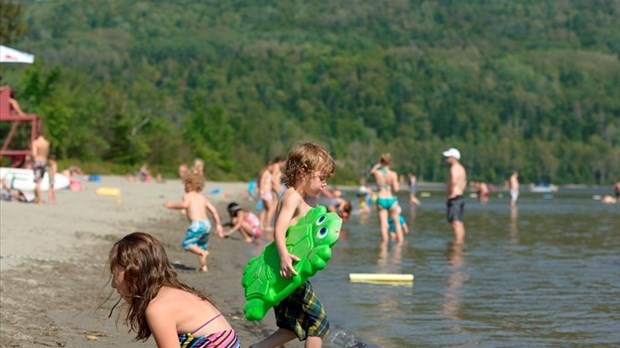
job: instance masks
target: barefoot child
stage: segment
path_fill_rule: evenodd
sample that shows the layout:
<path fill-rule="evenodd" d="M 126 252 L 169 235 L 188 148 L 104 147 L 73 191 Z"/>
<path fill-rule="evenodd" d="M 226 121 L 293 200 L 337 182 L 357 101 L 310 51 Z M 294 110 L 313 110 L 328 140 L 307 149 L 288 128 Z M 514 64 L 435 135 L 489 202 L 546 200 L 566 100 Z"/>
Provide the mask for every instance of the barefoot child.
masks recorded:
<path fill-rule="evenodd" d="M 164 207 L 171 209 L 181 209 L 186 211 L 186 215 L 190 223 L 182 245 L 184 249 L 198 255 L 200 268 L 200 272 L 207 272 L 207 255 L 208 257 L 207 244 L 212 225 L 206 213 L 206 209 L 210 212 L 214 219 L 218 236 L 223 237 L 223 228 L 221 224 L 220 218 L 215 208 L 201 193 L 204 187 L 204 176 L 199 173 L 192 172 L 185 176 L 184 180 L 185 189 L 185 193 L 181 202 L 165 202 Z"/>
<path fill-rule="evenodd" d="M 334 162 L 330 155 L 320 146 L 310 143 L 304 143 L 293 146 L 288 155 L 284 177 L 285 184 L 288 188 L 282 196 L 276 210 L 274 239 L 280 258 L 280 274 L 284 277 L 290 277 L 297 273 L 293 267 L 293 261 L 299 261 L 298 256 L 289 254 L 286 247 L 285 236 L 288 227 L 294 224 L 312 208 L 318 204 L 318 194 L 327 187 L 326 181 L 334 172 Z M 262 341 L 250 346 L 254 348 L 271 347 L 278 347 L 290 341 L 296 337 L 301 341 L 305 340 L 305 347 L 322 347 L 323 337 L 329 332 L 329 324 L 324 309 L 308 280 L 274 308 L 278 330 Z"/>
<path fill-rule="evenodd" d="M 139 231 L 128 235 L 116 242 L 110 251 L 108 260 L 111 276 L 111 285 L 129 306 L 124 321 L 136 335 L 136 340 L 146 341 L 152 334 L 158 347 L 223 347 L 240 348 L 240 343 L 235 331 L 222 314 L 205 295 L 178 280 L 176 272 L 169 262 L 163 245 L 151 235 Z M 116 304 L 110 313 L 115 309 Z"/>
<path fill-rule="evenodd" d="M 228 205 L 227 209 L 230 215 L 232 223 L 232 227 L 229 231 L 224 233 L 224 237 L 228 237 L 238 230 L 246 242 L 251 242 L 261 237 L 260 219 L 253 213 L 242 209 L 240 205 L 234 202 L 233 202 Z"/>

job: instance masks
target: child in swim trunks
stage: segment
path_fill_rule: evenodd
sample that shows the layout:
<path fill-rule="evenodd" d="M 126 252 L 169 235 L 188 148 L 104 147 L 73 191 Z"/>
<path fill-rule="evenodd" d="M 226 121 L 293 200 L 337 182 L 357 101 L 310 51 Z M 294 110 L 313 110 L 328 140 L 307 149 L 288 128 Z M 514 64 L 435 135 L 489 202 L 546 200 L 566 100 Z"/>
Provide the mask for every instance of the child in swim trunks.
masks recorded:
<path fill-rule="evenodd" d="M 216 231 L 219 237 L 223 237 L 223 229 L 220 218 L 216 209 L 201 193 L 204 187 L 204 177 L 201 173 L 190 172 L 184 177 L 185 193 L 181 202 L 164 202 L 165 208 L 185 210 L 190 223 L 184 239 L 182 245 L 184 249 L 197 255 L 199 259 L 199 270 L 202 272 L 207 272 L 207 257 L 209 253 L 207 247 L 210 231 L 212 227 L 211 222 L 207 216 L 207 209 L 211 214 L 215 221 Z"/>
<path fill-rule="evenodd" d="M 224 237 L 227 237 L 238 231 L 242 236 L 244 240 L 249 243 L 261 237 L 262 232 L 259 218 L 253 213 L 242 209 L 240 205 L 235 202 L 233 202 L 228 205 L 227 209 L 230 215 L 232 223 L 232 227 L 229 231 L 224 233 Z"/>
<path fill-rule="evenodd" d="M 392 240 L 396 240 L 396 230 L 393 218 L 392 217 L 388 217 L 388 222 L 390 235 Z M 409 230 L 406 219 L 403 215 L 399 215 L 399 221 L 404 234 L 408 234 Z"/>
<path fill-rule="evenodd" d="M 299 261 L 299 257 L 288 252 L 285 239 L 287 228 L 294 224 L 312 208 L 318 205 L 318 197 L 321 191 L 327 187 L 326 180 L 333 175 L 335 165 L 330 155 L 321 146 L 311 143 L 303 143 L 294 146 L 289 152 L 284 173 L 284 181 L 288 188 L 281 197 L 276 212 L 274 239 L 280 258 L 280 275 L 288 279 L 297 273 L 293 266 L 293 261 Z M 305 340 L 305 347 L 322 347 L 323 338 L 329 331 L 329 324 L 324 309 L 308 280 L 275 307 L 276 323 L 279 329 L 262 341 L 251 346 L 252 348 L 273 347 L 278 347 L 290 341 L 296 337 L 301 341 Z"/>
<path fill-rule="evenodd" d="M 174 268 L 170 264 L 163 245 L 154 237 L 146 233 L 134 232 L 117 241 L 110 251 L 108 261 L 110 269 L 111 286 L 115 289 L 129 307 L 125 317 L 125 324 L 136 333 L 136 339 L 145 341 L 152 335 L 158 347 L 223 347 L 240 348 L 240 343 L 237 334 L 223 315 L 206 296 L 180 281 Z M 110 316 L 118 304 L 110 310 Z"/>

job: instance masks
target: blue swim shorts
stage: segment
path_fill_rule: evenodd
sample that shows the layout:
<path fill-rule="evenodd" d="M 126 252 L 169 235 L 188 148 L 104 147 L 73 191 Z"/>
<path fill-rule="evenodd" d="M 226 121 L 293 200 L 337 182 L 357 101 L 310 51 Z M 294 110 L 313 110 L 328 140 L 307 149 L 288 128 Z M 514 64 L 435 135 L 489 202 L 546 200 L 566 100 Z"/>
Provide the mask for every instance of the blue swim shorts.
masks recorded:
<path fill-rule="evenodd" d="M 207 250 L 207 245 L 211 228 L 211 222 L 207 220 L 203 220 L 201 221 L 193 221 L 188 228 L 184 239 L 182 245 L 183 248 L 186 249 L 193 246 L 197 246 L 204 250 Z"/>
<path fill-rule="evenodd" d="M 395 225 L 392 217 L 388 217 L 389 232 L 394 233 L 396 233 Z M 399 217 L 399 221 L 402 228 L 402 225 L 406 224 L 406 220 L 401 214 Z"/>

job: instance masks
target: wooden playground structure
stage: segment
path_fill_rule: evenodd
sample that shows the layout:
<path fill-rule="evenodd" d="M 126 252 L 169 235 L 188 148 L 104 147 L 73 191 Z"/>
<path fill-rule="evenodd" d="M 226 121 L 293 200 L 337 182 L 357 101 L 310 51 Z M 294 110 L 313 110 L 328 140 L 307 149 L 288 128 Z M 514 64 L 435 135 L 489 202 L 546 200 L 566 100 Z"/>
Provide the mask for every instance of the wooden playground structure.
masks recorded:
<path fill-rule="evenodd" d="M 12 166 L 16 166 L 23 162 L 28 154 L 31 152 L 30 145 L 36 137 L 40 124 L 40 120 L 39 116 L 32 114 L 19 114 L 12 105 L 13 99 L 11 95 L 11 89 L 7 87 L 3 87 L 0 91 L 0 137 L 2 140 L 2 146 L 0 150 L 0 159 L 8 158 Z"/>

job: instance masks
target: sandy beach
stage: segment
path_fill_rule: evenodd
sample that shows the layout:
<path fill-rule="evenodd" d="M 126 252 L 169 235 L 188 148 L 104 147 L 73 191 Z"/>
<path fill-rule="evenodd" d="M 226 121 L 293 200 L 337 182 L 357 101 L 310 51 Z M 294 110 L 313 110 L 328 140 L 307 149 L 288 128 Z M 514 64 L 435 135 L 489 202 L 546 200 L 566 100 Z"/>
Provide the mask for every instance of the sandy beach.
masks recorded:
<path fill-rule="evenodd" d="M 276 329 L 272 311 L 260 322 L 248 322 L 241 311 L 244 304 L 243 290 L 240 284 L 241 274 L 247 260 L 261 250 L 262 246 L 243 242 L 238 235 L 229 239 L 221 239 L 212 235 L 209 242 L 209 273 L 200 273 L 190 269 L 197 266 L 196 257 L 180 248 L 187 222 L 177 211 L 165 209 L 162 204 L 167 200 L 180 200 L 184 188 L 178 179 L 161 184 L 130 183 L 123 177 L 104 176 L 100 183 L 86 183 L 84 192 L 59 191 L 56 205 L 36 205 L 13 202 L 1 202 L 0 246 L 0 347 L 155 347 L 152 338 L 145 343 L 133 341 L 133 336 L 121 322 L 116 324 L 117 313 L 108 319 L 108 311 L 118 297 L 109 286 L 105 264 L 110 246 L 127 233 L 139 230 L 153 234 L 165 244 L 170 260 L 179 264 L 179 274 L 182 280 L 207 294 L 227 317 L 238 333 L 244 348 L 261 339 Z M 207 182 L 204 192 L 217 208 L 224 222 L 230 220 L 224 207 L 232 200 L 249 209 L 256 203 L 244 198 L 246 183 Z M 117 202 L 116 197 L 95 194 L 99 187 L 114 187 L 121 191 L 121 203 Z M 301 343 L 295 341 L 285 347 L 303 347 Z M 96 309 L 112 293 L 112 300 L 105 302 L 102 309 Z M 216 188 L 220 191 L 210 195 Z"/>

